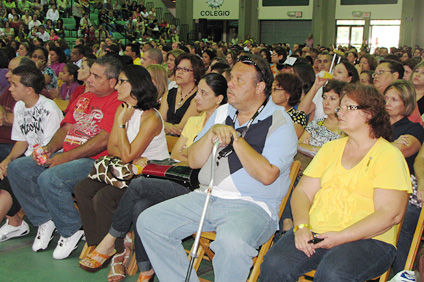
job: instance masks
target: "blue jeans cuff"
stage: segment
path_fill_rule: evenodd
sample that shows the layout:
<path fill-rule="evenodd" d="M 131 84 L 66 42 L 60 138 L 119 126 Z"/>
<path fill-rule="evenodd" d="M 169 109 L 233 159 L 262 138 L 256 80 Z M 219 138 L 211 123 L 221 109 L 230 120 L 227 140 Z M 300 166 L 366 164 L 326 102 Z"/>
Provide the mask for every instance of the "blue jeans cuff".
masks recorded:
<path fill-rule="evenodd" d="M 125 237 L 128 232 L 127 231 L 123 232 L 118 231 L 116 230 L 112 227 L 110 227 L 109 231 L 109 235 L 110 234 L 115 237 L 117 238 L 121 238 Z"/>

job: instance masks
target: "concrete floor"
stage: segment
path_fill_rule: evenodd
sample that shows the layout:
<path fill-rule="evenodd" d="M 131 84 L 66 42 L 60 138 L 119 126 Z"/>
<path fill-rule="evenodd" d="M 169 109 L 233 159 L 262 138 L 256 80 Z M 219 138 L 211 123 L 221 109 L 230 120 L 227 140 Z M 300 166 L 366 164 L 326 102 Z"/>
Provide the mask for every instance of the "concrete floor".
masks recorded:
<path fill-rule="evenodd" d="M 71 254 L 69 258 L 62 260 L 56 260 L 52 258 L 52 254 L 59 238 L 58 233 L 45 251 L 36 253 L 32 251 L 31 247 L 36 233 L 36 228 L 30 225 L 31 231 L 27 236 L 13 239 L 0 243 L 0 282 L 7 282 L 15 281 L 24 282 L 28 281 L 35 282 L 47 282 L 88 281 L 92 282 L 97 281 L 106 282 L 109 268 L 102 269 L 96 273 L 91 273 L 84 271 L 78 267 L 79 255 L 85 242 L 80 240 L 78 249 Z M 213 271 L 210 263 L 205 261 L 201 266 L 199 273 L 201 278 L 207 279 L 213 281 Z M 123 281 L 128 282 L 137 281 L 138 274 L 126 277 Z M 186 248 L 191 247 L 193 240 L 190 240 L 184 243 Z M 154 281 L 159 281 L 156 277 Z M 2 221 L 1 225 L 5 224 Z"/>

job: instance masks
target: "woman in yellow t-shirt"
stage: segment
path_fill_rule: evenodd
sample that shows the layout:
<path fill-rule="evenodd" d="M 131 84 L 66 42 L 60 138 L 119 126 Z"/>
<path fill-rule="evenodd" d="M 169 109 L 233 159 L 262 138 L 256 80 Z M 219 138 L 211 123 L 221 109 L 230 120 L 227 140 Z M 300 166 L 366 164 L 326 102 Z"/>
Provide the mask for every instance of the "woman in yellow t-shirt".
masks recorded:
<path fill-rule="evenodd" d="M 197 111 L 202 113 L 198 116 L 193 116 L 189 118 L 182 132 L 171 153 L 171 158 L 183 161 L 187 161 L 188 147 L 193 143 L 195 138 L 202 129 L 207 120 L 220 105 L 227 103 L 226 89 L 225 79 L 223 76 L 215 73 L 210 73 L 203 78 L 199 83 L 199 90 L 194 99 L 196 103 L 196 107 Z"/>
<path fill-rule="evenodd" d="M 291 203 L 295 228 L 281 238 L 268 253 L 262 265 L 261 281 L 297 281 L 298 277 L 316 268 L 315 281 L 364 281 L 372 279 L 382 274 L 390 267 L 396 254 L 396 236 L 408 202 L 408 193 L 412 192 L 408 168 L 404 158 L 400 151 L 389 142 L 392 132 L 389 117 L 385 109 L 384 97 L 374 88 L 357 84 L 345 86 L 340 106 L 337 110 L 340 130 L 344 131 L 348 137 L 325 143 L 306 170 L 292 197 Z"/>

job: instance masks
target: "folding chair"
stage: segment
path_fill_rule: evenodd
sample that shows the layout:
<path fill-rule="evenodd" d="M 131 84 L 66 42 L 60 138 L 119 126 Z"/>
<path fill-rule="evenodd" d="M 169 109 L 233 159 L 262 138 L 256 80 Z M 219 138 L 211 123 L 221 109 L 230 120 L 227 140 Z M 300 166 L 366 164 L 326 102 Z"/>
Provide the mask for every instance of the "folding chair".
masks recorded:
<path fill-rule="evenodd" d="M 214 254 L 210 247 L 210 242 L 215 240 L 216 232 L 202 232 L 197 253 L 197 257 L 194 262 L 193 267 L 197 272 L 202 260 L 206 254 L 210 261 L 212 261 Z M 257 257 L 253 258 L 253 266 L 248 282 L 252 282 L 257 281 L 260 273 L 260 266 L 263 261 L 265 255 L 273 243 L 274 234 L 267 242 L 260 247 L 259 252 Z M 292 190 L 299 171 L 301 165 L 300 161 L 294 161 L 291 166 L 290 173 L 289 177 L 291 182 L 290 183 L 289 189 L 286 195 L 283 199 L 280 205 L 279 216 L 280 221 L 283 212 L 287 203 L 289 196 Z M 203 279 L 202 281 L 208 281 Z"/>
<path fill-rule="evenodd" d="M 170 135 L 166 135 L 167 146 L 168 148 L 169 153 L 171 153 L 173 149 L 173 148 L 178 140 L 179 138 L 180 137 Z"/>
<path fill-rule="evenodd" d="M 424 208 L 422 208 L 420 214 L 417 224 L 413 239 L 404 269 L 407 270 L 413 270 L 415 259 L 419 249 L 420 244 L 421 244 L 424 225 Z"/>
<path fill-rule="evenodd" d="M 132 233 L 133 242 L 132 249 L 129 260 L 129 263 L 127 267 L 126 271 L 129 276 L 131 276 L 137 273 L 138 268 L 136 258 L 134 247 L 135 235 L 134 231 L 131 231 Z"/>
<path fill-rule="evenodd" d="M 80 260 L 84 258 L 90 254 L 96 247 L 97 246 L 88 246 L 87 242 L 86 244 L 85 242 L 83 249 L 80 254 L 79 258 Z"/>

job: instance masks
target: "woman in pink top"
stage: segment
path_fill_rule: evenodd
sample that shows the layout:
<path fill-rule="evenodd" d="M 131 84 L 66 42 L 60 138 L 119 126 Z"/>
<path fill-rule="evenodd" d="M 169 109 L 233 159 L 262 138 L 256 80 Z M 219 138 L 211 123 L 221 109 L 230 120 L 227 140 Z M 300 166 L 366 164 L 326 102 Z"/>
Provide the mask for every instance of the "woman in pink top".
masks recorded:
<path fill-rule="evenodd" d="M 64 67 L 66 64 L 66 56 L 64 52 L 61 48 L 57 47 L 53 47 L 55 48 L 51 48 L 49 52 L 50 62 L 50 68 L 52 68 L 56 74 L 56 75 L 58 78 L 61 72 L 62 72 Z"/>

